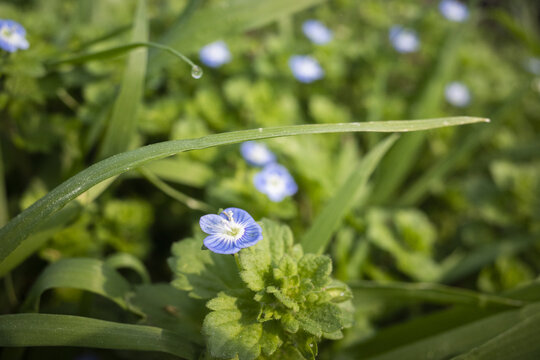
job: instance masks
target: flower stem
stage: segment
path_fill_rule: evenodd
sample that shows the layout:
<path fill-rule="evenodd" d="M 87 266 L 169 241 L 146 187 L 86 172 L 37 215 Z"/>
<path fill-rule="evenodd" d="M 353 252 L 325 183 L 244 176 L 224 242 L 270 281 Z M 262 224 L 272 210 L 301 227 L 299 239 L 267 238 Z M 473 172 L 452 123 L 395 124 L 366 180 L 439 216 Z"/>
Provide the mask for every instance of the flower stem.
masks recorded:
<path fill-rule="evenodd" d="M 241 272 L 243 271 L 243 268 L 240 262 L 238 253 L 235 253 L 234 256 L 237 267 L 240 273 Z"/>

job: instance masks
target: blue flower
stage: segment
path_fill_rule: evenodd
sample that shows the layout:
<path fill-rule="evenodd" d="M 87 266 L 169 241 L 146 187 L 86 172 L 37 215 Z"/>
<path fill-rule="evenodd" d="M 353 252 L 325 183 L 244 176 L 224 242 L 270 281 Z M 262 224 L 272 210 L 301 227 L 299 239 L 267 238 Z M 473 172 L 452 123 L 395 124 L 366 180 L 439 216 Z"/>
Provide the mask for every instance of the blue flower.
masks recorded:
<path fill-rule="evenodd" d="M 316 80 L 320 79 L 324 76 L 324 72 L 315 58 L 308 56 L 294 55 L 289 60 L 289 66 L 295 78 L 301 82 L 306 83 L 310 83 Z"/>
<path fill-rule="evenodd" d="M 321 45 L 325 44 L 331 41 L 333 37 L 332 31 L 327 28 L 324 24 L 317 20 L 308 20 L 303 23 L 302 28 L 303 32 L 314 44 Z"/>
<path fill-rule="evenodd" d="M 260 225 L 256 223 L 249 213 L 244 210 L 237 208 L 227 208 L 218 215 L 212 214 L 205 215 L 200 218 L 200 226 L 203 232 L 209 235 L 203 241 L 204 245 L 213 252 L 221 254 L 232 254 L 237 252 L 244 248 L 252 246 L 262 239 L 262 229 Z"/>
<path fill-rule="evenodd" d="M 264 166 L 263 170 L 256 174 L 254 178 L 254 185 L 259 191 L 267 195 L 270 200 L 276 202 L 282 201 L 285 197 L 294 195 L 298 191 L 298 186 L 291 175 L 286 168 L 281 165 L 274 163 Z"/>
<path fill-rule="evenodd" d="M 264 166 L 268 164 L 276 161 L 276 156 L 268 149 L 266 145 L 253 141 L 247 141 L 241 144 L 241 153 L 245 160 L 250 164 L 256 166 Z"/>
<path fill-rule="evenodd" d="M 439 9 L 443 16 L 447 19 L 451 21 L 458 22 L 462 22 L 466 20 L 469 16 L 469 12 L 467 6 L 460 2 L 456 0 L 442 0 L 439 4 Z"/>
<path fill-rule="evenodd" d="M 23 26 L 16 22 L 12 20 L 6 20 L 0 19 L 0 48 L 8 52 L 14 52 L 19 49 L 28 50 L 29 44 L 25 37 L 26 32 Z"/>
<path fill-rule="evenodd" d="M 417 51 L 420 45 L 420 42 L 417 35 L 415 31 L 410 29 L 406 29 L 397 25 L 390 28 L 389 34 L 389 38 L 393 46 L 398 52 L 403 53 L 409 53 Z"/>
<path fill-rule="evenodd" d="M 230 52 L 225 42 L 223 41 L 216 41 L 201 48 L 199 52 L 199 56 L 202 62 L 206 65 L 215 68 L 219 67 L 231 61 L 232 57 Z"/>
<path fill-rule="evenodd" d="M 470 102 L 471 98 L 469 90 L 466 85 L 460 82 L 450 82 L 445 88 L 445 96 L 447 101 L 451 104 L 457 107 L 463 107 L 467 106 Z"/>

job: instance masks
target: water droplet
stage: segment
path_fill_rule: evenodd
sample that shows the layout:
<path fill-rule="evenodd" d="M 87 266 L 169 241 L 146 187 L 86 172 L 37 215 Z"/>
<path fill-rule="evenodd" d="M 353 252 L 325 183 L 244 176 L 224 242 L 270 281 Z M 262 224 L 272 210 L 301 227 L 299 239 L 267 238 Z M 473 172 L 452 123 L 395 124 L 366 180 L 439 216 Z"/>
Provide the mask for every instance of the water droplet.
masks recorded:
<path fill-rule="evenodd" d="M 312 347 L 314 346 L 313 343 L 310 343 L 309 346 Z"/>
<path fill-rule="evenodd" d="M 203 72 L 202 68 L 196 65 L 194 65 L 191 70 L 191 76 L 196 79 L 200 79 L 202 77 L 203 73 Z"/>
<path fill-rule="evenodd" d="M 258 132 L 261 133 L 262 133 L 263 129 L 262 128 L 258 128 Z"/>

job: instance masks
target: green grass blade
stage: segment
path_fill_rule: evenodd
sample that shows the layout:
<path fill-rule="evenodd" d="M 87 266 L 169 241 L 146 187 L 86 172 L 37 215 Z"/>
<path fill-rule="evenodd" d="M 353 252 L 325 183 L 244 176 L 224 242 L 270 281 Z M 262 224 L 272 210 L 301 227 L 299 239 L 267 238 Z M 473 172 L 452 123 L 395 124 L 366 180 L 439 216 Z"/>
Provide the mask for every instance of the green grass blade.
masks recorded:
<path fill-rule="evenodd" d="M 525 319 L 496 337 L 470 351 L 466 354 L 453 358 L 456 360 L 505 360 L 537 360 L 540 356 L 540 342 L 538 336 L 540 332 L 540 313 Z"/>
<path fill-rule="evenodd" d="M 366 358 L 374 356 L 413 344 L 422 342 L 431 337 L 432 338 L 439 335 L 450 332 L 454 329 L 471 324 L 484 318 L 495 315 L 506 308 L 494 308 L 488 309 L 480 307 L 469 307 L 457 306 L 450 309 L 414 318 L 406 322 L 395 325 L 378 331 L 377 334 L 364 342 L 351 344 L 344 352 L 354 358 L 355 354 L 362 354 Z M 530 302 L 536 302 L 540 300 L 540 281 L 536 280 L 526 285 L 501 295 L 506 298 Z M 364 299 L 356 297 L 361 303 Z M 511 316 L 516 319 L 516 312 Z M 369 299 L 366 299 L 368 303 L 373 302 Z M 456 351 L 452 356 L 460 353 Z"/>
<path fill-rule="evenodd" d="M 431 119 L 408 121 L 397 121 L 331 124 L 300 125 L 238 131 L 211 135 L 195 139 L 189 139 L 169 141 L 154 144 L 112 156 L 93 165 L 75 175 L 51 191 L 45 196 L 14 218 L 0 230 L 0 261 L 4 260 L 12 251 L 52 214 L 59 210 L 69 202 L 92 187 L 107 179 L 143 165 L 152 161 L 164 158 L 180 152 L 236 143 L 252 140 L 298 135 L 349 132 L 401 132 L 425 130 L 448 126 L 461 125 L 489 121 L 483 118 L 458 117 L 454 118 Z"/>
<path fill-rule="evenodd" d="M 76 218 L 80 214 L 81 207 L 78 202 L 73 202 L 48 218 L 40 229 L 29 236 L 25 242 L 24 242 L 11 253 L 6 258 L 4 261 L 0 262 L 0 279 L 10 271 L 15 268 L 40 248 L 57 232 L 64 228 L 68 223 Z"/>
<path fill-rule="evenodd" d="M 130 254 L 126 253 L 117 253 L 112 255 L 105 260 L 105 265 L 110 267 L 114 269 L 130 269 L 137 273 L 141 279 L 143 284 L 147 284 L 151 282 L 150 280 L 150 276 L 144 264 L 136 257 Z"/>
<path fill-rule="evenodd" d="M 323 253 L 330 242 L 332 235 L 339 226 L 344 217 L 351 209 L 358 194 L 365 188 L 372 173 L 381 159 L 388 150 L 397 140 L 397 136 L 393 135 L 386 139 L 380 143 L 364 157 L 357 167 L 321 212 L 315 219 L 312 225 L 300 242 L 305 251 L 319 254 Z"/>
<path fill-rule="evenodd" d="M 105 265 L 102 261 L 95 259 L 72 258 L 74 259 L 63 259 L 48 266 L 40 275 L 32 287 L 23 305 L 23 309 L 38 312 L 39 308 L 40 297 L 46 290 L 56 288 L 68 288 L 84 290 L 106 297 L 125 309 L 130 309 L 125 299 L 130 290 L 130 284 L 118 273 L 112 267 Z"/>
<path fill-rule="evenodd" d="M 213 41 L 226 38 L 264 25 L 301 10 L 321 3 L 325 0 L 298 0 L 294 1 L 284 0 L 229 0 L 225 2 L 215 2 L 195 10 L 190 16 L 181 16 L 175 25 L 161 38 L 159 42 L 181 50 L 185 53 L 196 52 L 201 47 Z M 161 53 L 154 53 L 151 59 L 149 72 L 154 72 L 168 63 L 169 59 Z"/>
<path fill-rule="evenodd" d="M 110 121 L 108 125 L 99 155 L 103 158 L 128 150 L 137 129 L 137 114 L 140 102 L 142 101 L 147 62 L 147 48 L 141 48 L 130 53 L 127 62 L 121 85 L 119 94 L 114 104 Z M 148 22 L 146 16 L 146 4 L 145 0 L 139 0 L 136 12 L 135 21 L 132 36 L 132 42 L 146 42 L 148 39 Z"/>
<path fill-rule="evenodd" d="M 138 325 L 124 324 L 82 317 L 65 315 L 37 314 L 15 314 L 0 316 L 0 347 L 58 346 L 64 346 L 111 349 L 164 352 L 186 359 L 196 359 L 194 347 L 174 332 L 155 327 Z"/>
<path fill-rule="evenodd" d="M 465 305 L 485 308 L 514 308 L 524 306 L 526 302 L 495 295 L 479 293 L 474 291 L 451 287 L 437 284 L 427 283 L 392 283 L 384 284 L 368 281 L 355 281 L 348 284 L 354 292 L 355 297 L 370 298 L 386 302 L 396 302 L 403 303 L 404 301 L 423 302 L 441 304 Z"/>

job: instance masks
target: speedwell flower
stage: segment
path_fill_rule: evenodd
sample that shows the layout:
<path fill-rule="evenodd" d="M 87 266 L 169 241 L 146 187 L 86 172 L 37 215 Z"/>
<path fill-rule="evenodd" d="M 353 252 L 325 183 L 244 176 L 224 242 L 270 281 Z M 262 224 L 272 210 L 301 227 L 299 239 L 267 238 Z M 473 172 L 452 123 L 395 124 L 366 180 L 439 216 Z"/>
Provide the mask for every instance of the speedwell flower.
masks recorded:
<path fill-rule="evenodd" d="M 244 210 L 237 208 L 227 208 L 218 215 L 212 214 L 205 215 L 200 218 L 200 226 L 203 232 L 209 235 L 203 241 L 204 245 L 213 252 L 221 254 L 233 254 L 244 248 L 252 246 L 262 239 L 262 229 L 260 225 L 256 223 L 249 213 Z"/>
<path fill-rule="evenodd" d="M 295 78 L 301 82 L 306 83 L 310 83 L 316 80 L 321 79 L 324 75 L 324 71 L 319 64 L 316 59 L 310 56 L 294 55 L 289 60 L 289 66 Z"/>
<path fill-rule="evenodd" d="M 29 44 L 25 37 L 26 32 L 23 26 L 16 22 L 12 20 L 8 20 L 0 19 L 0 48 L 8 52 L 14 52 L 19 49 L 28 50 Z"/>
<path fill-rule="evenodd" d="M 420 45 L 420 42 L 418 38 L 417 33 L 413 30 L 404 28 L 400 26 L 396 25 L 391 27 L 389 33 L 389 39 L 393 46 L 398 52 L 403 53 L 409 53 L 417 51 Z"/>
<path fill-rule="evenodd" d="M 270 200 L 276 202 L 282 201 L 285 197 L 294 195 L 297 191 L 298 187 L 294 179 L 285 167 L 276 163 L 272 163 L 264 167 L 263 170 L 256 174 L 254 178 L 254 185 L 259 191 L 267 195 Z"/>
<path fill-rule="evenodd" d="M 447 19 L 451 21 L 458 22 L 462 22 L 466 20 L 469 16 L 469 12 L 467 6 L 459 1 L 455 0 L 442 0 L 439 4 L 439 9 L 442 15 Z"/>
<path fill-rule="evenodd" d="M 232 57 L 230 52 L 225 42 L 223 41 L 217 41 L 203 47 L 199 52 L 199 56 L 202 62 L 206 65 L 215 68 L 219 67 L 231 61 Z"/>
<path fill-rule="evenodd" d="M 445 88 L 445 96 L 447 101 L 452 105 L 459 107 L 464 107 L 468 105 L 471 99 L 469 90 L 467 86 L 460 82 L 450 82 Z"/>
<path fill-rule="evenodd" d="M 252 165 L 257 166 L 264 166 L 270 163 L 275 162 L 276 156 L 262 143 L 257 142 L 253 141 L 247 141 L 243 143 L 242 142 L 240 150 L 242 155 L 247 162 Z"/>
<path fill-rule="evenodd" d="M 303 23 L 302 28 L 303 32 L 314 44 L 321 45 L 325 44 L 331 41 L 333 36 L 332 31 L 327 28 L 324 24 L 317 20 L 308 20 Z"/>

